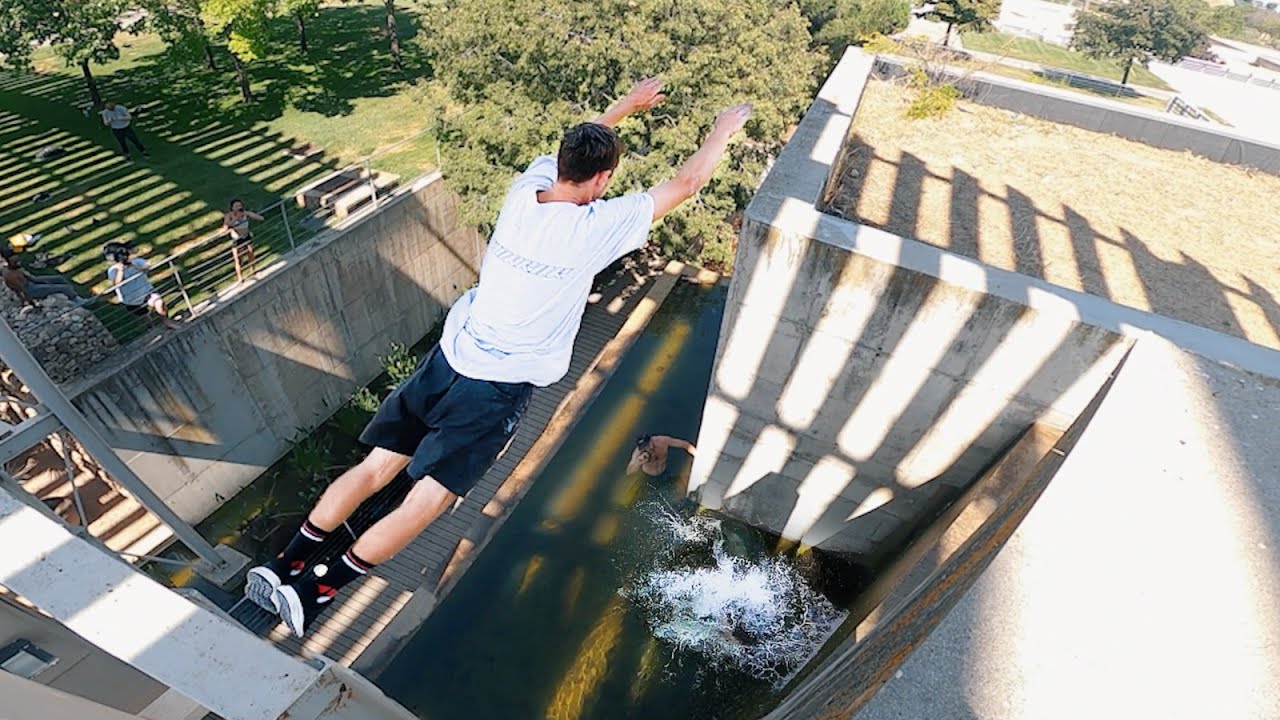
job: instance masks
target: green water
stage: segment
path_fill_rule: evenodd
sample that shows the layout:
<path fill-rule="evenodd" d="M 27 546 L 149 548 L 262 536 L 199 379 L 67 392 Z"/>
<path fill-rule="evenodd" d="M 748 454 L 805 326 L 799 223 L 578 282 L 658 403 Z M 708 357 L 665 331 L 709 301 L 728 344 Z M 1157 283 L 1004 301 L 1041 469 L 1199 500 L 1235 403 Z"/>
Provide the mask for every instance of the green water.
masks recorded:
<path fill-rule="evenodd" d="M 384 690 L 424 719 L 732 718 L 757 716 L 770 702 L 774 684 L 656 638 L 644 608 L 626 594 L 660 556 L 666 558 L 668 540 L 654 516 L 664 511 L 688 519 L 696 508 L 679 498 L 689 470 L 689 457 L 674 449 L 666 477 L 626 476 L 625 469 L 636 436 L 645 432 L 696 440 L 719 332 L 726 287 L 704 288 L 682 284 L 669 297 L 604 389 L 495 538 L 377 682 Z M 774 540 L 723 519 L 724 543 L 740 555 L 760 555 Z"/>

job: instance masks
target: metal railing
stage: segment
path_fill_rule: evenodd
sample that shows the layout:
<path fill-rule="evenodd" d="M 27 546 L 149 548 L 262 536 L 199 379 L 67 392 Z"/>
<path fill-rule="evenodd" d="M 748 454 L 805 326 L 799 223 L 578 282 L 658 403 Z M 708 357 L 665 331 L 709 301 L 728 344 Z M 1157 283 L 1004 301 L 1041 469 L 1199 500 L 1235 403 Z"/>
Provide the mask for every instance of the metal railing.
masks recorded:
<path fill-rule="evenodd" d="M 1280 91 L 1280 81 L 1274 79 L 1258 77 L 1253 75 L 1245 75 L 1229 71 L 1226 67 L 1213 63 L 1191 58 L 1183 58 L 1177 66 L 1212 76 L 1221 77 L 1248 84 Z"/>
<path fill-rule="evenodd" d="M 77 332 L 88 337 L 71 344 L 83 351 L 87 344 L 98 347 L 83 359 L 64 358 L 73 369 L 63 371 L 50 367 L 49 356 L 40 359 L 57 381 L 66 380 L 138 340 L 175 323 L 190 321 L 214 306 L 208 302 L 245 283 L 271 265 L 325 231 L 380 208 L 388 198 L 410 186 L 413 179 L 390 174 L 378 161 L 434 131 L 429 129 L 380 150 L 352 164 L 333 170 L 257 211 L 263 220 L 251 221 L 251 249 L 238 248 L 226 229 L 220 227 L 168 256 L 147 259 L 146 279 L 162 299 L 167 319 L 148 309 L 126 306 L 120 301 L 120 282 L 85 298 L 40 301 L 41 313 L 14 327 L 24 339 L 50 332 Z M 418 176 L 430 169 L 421 167 L 412 169 Z M 104 277 L 110 263 L 103 262 Z M 82 316 L 71 323 L 73 313 Z M 86 310 L 93 319 L 82 317 Z M 123 283 L 138 282 L 132 277 Z"/>
<path fill-rule="evenodd" d="M 1211 118 L 1202 112 L 1196 107 L 1188 103 L 1179 96 L 1175 96 L 1170 99 L 1165 111 L 1169 113 L 1191 118 L 1197 120 L 1208 122 L 1213 122 Z"/>

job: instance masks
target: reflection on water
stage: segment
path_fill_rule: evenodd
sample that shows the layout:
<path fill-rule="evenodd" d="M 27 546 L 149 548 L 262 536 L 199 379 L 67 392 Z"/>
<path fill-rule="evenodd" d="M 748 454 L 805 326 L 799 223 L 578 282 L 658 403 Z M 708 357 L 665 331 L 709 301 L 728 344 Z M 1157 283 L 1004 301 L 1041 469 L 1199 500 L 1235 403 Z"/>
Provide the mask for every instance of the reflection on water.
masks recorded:
<path fill-rule="evenodd" d="M 625 474 L 634 437 L 647 432 L 695 439 L 716 348 L 726 287 L 677 287 L 617 369 L 615 374 L 493 540 L 377 682 L 419 717 L 434 719 L 756 718 L 780 679 L 797 668 L 839 613 L 804 583 L 792 560 L 775 559 L 768 551 L 778 540 L 731 521 L 701 513 L 680 495 L 689 470 L 689 458 L 674 450 L 666 477 Z"/>

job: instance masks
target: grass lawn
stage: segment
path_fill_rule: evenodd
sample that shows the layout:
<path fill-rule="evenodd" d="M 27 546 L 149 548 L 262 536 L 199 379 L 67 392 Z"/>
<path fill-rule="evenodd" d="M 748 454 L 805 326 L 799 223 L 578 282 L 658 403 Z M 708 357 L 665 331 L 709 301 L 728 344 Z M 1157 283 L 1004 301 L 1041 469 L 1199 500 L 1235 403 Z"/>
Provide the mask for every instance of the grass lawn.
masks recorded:
<path fill-rule="evenodd" d="M 399 9 L 405 72 L 394 72 L 378 29 L 383 21 L 381 3 L 367 2 L 324 7 L 308 26 L 311 51 L 306 57 L 298 50 L 291 22 L 278 24 L 276 54 L 248 64 L 257 103 L 241 103 L 229 56 L 218 50 L 219 72 L 208 71 L 199 60 L 173 58 L 155 35 L 120 35 L 121 59 L 93 68 L 104 97 L 141 109 L 133 126 L 154 157 L 129 163 L 119 156 L 114 139 L 95 114 L 80 113 L 89 96 L 78 68 L 68 68 L 46 51 L 37 55 L 35 73 L 20 76 L 0 75 L 0 172 L 6 181 L 0 191 L 0 238 L 28 232 L 44 235 L 36 248 L 62 257 L 56 268 L 85 287 L 105 287 L 105 265 L 98 252 L 103 243 L 116 239 L 132 240 L 150 256 L 159 258 L 216 229 L 228 200 L 239 196 L 250 208 L 266 206 L 309 180 L 431 127 L 427 102 L 437 90 L 430 80 L 431 69 L 412 39 L 419 25 L 411 8 Z M 403 144 L 374 163 L 407 179 L 436 165 L 431 133 Z M 305 164 L 285 156 L 286 149 L 307 143 L 324 150 Z M 49 161 L 35 160 L 34 152 L 47 145 L 60 145 L 67 153 Z M 35 204 L 33 195 L 50 192 L 50 200 Z"/>
<path fill-rule="evenodd" d="M 997 32 L 982 33 L 965 33 L 962 38 L 965 48 L 1041 64 L 1047 66 L 1084 73 L 1119 81 L 1123 74 L 1123 69 L 1116 63 L 1110 60 L 1090 58 L 1077 51 L 1040 41 Z M 1173 89 L 1145 68 L 1135 66 L 1130 75 L 1130 83 L 1165 90 Z"/>

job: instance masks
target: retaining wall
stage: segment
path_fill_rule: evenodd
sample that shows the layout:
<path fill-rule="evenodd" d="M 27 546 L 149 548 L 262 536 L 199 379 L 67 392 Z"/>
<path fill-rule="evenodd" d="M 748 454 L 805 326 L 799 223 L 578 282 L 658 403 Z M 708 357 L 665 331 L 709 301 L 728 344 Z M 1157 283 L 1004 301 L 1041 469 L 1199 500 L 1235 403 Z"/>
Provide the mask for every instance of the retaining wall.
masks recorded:
<path fill-rule="evenodd" d="M 1187 350 L 1256 371 L 1280 367 L 1280 353 L 1235 338 L 1003 270 L 925 244 L 821 213 L 828 178 L 833 177 L 874 58 L 852 49 L 834 71 L 747 210 L 691 481 L 701 503 L 806 544 L 857 554 L 870 553 L 887 538 L 928 520 L 939 506 L 970 482 L 1034 421 L 1065 428 L 1089 402 L 1134 336 L 1158 335 Z"/>
<path fill-rule="evenodd" d="M 1253 167 L 1268 173 L 1280 175 L 1280 146 L 1239 133 L 1221 125 L 1189 119 L 1104 98 L 1096 98 L 1074 91 L 978 72 L 965 74 L 960 87 L 969 99 L 982 104 L 1009 110 L 1049 121 L 1114 135 L 1164 149 L 1192 152 L 1216 162 Z M 910 60 L 881 56 L 875 61 L 875 72 L 882 77 L 899 76 Z"/>
<path fill-rule="evenodd" d="M 133 357 L 107 364 L 93 377 L 66 388 L 74 403 L 101 431 L 124 460 L 185 520 L 201 520 L 290 449 L 291 439 L 323 422 L 355 390 L 381 374 L 380 358 L 392 342 L 411 344 L 423 337 L 458 296 L 475 281 L 484 245 L 482 236 L 459 225 L 456 202 L 437 174 L 351 227 L 314 240 L 286 258 L 286 266 L 266 272 L 179 331 L 165 335 Z"/>

